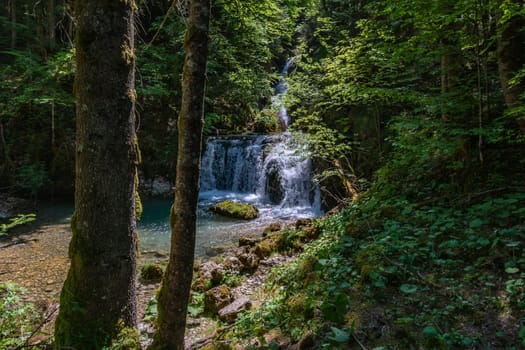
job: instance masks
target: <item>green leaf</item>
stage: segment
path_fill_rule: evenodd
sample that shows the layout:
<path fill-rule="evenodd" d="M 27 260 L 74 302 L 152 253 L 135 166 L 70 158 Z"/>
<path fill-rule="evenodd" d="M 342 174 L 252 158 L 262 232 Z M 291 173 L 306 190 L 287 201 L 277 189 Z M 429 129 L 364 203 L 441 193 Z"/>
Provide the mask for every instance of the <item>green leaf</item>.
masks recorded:
<path fill-rule="evenodd" d="M 477 228 L 482 226 L 486 224 L 486 221 L 478 218 L 477 218 L 473 220 L 472 220 L 469 225 L 472 228 Z"/>
<path fill-rule="evenodd" d="M 507 267 L 505 270 L 506 273 L 510 274 L 514 274 L 519 272 L 520 270 L 519 268 L 515 267 Z"/>
<path fill-rule="evenodd" d="M 410 284 L 404 284 L 400 286 L 400 291 L 407 294 L 415 293 L 416 292 L 418 288 L 416 285 Z"/>
<path fill-rule="evenodd" d="M 438 338 L 439 336 L 439 334 L 436 328 L 432 326 L 428 326 L 424 328 L 423 332 L 423 336 L 426 338 Z"/>
<path fill-rule="evenodd" d="M 345 331 L 335 327 L 331 327 L 331 331 L 332 333 L 329 337 L 329 339 L 334 341 L 338 343 L 345 343 L 349 341 L 350 337 L 349 333 Z"/>

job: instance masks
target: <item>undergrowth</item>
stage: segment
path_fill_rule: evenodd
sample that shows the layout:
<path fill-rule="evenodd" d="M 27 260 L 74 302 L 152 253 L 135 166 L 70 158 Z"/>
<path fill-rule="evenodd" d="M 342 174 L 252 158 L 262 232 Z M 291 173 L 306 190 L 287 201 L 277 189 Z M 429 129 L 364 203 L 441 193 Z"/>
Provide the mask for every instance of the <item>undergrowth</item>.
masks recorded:
<path fill-rule="evenodd" d="M 370 349 L 517 349 L 525 345 L 525 255 L 522 247 L 525 236 L 525 193 L 509 192 L 496 196 L 485 196 L 472 203 L 466 202 L 457 206 L 419 205 L 400 198 L 379 202 L 372 197 L 364 198 L 339 214 L 327 218 L 322 224 L 324 234 L 321 239 L 305 247 L 304 253 L 296 260 L 272 273 L 267 292 L 271 297 L 257 310 L 247 315 L 237 324 L 236 335 L 240 340 L 258 334 L 257 347 L 273 348 L 264 336 L 276 328 L 296 343 L 309 334 L 315 335 L 316 348 L 342 348 L 360 343 Z"/>
<path fill-rule="evenodd" d="M 37 325 L 41 322 L 42 316 L 32 304 L 22 303 L 20 296 L 23 290 L 10 283 L 6 284 L 2 283 L 0 286 L 0 349 L 34 349 L 39 348 L 28 345 L 29 338 L 36 333 Z"/>
<path fill-rule="evenodd" d="M 282 347 L 282 339 L 268 335 L 278 333 L 302 349 L 519 349 L 525 346 L 525 189 L 522 185 L 523 163 L 518 151 L 487 150 L 486 157 L 492 159 L 491 163 L 462 158 L 455 152 L 426 152 L 413 148 L 408 153 L 405 148 L 393 151 L 388 163 L 378 171 L 371 189 L 339 213 L 318 221 L 323 233 L 319 240 L 305 246 L 302 254 L 292 262 L 271 272 L 266 291 L 267 298 L 260 307 L 246 314 L 239 320 L 229 336 L 248 347 L 270 349 Z M 420 166 L 409 168 L 410 164 Z"/>

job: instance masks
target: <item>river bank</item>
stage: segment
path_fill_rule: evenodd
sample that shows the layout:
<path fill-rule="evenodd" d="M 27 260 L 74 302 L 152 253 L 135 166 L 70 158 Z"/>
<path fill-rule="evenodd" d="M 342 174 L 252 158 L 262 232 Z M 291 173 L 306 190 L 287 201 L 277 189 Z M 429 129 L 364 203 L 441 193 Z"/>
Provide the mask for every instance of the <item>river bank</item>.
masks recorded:
<path fill-rule="evenodd" d="M 27 232 L 18 233 L 0 242 L 0 260 L 4 262 L 0 269 L 0 283 L 13 283 L 24 290 L 19 294 L 21 302 L 25 304 L 33 303 L 46 320 L 35 337 L 31 338 L 31 344 L 40 343 L 44 344 L 52 336 L 54 327 L 54 320 L 58 312 L 60 292 L 69 267 L 68 247 L 71 236 L 71 232 L 68 222 L 59 224 L 33 225 L 26 228 Z M 256 270 L 244 275 L 242 282 L 230 289 L 233 297 L 237 299 L 242 296 L 249 298 L 252 305 L 257 305 L 262 295 L 261 291 L 267 274 L 270 269 L 293 258 L 288 256 L 276 255 L 261 260 Z M 188 323 L 186 344 L 188 348 L 197 348 L 205 342 L 207 338 L 217 330 L 217 323 L 215 319 L 197 314 L 188 318 Z M 151 282 L 138 278 L 137 284 L 139 328 L 146 345 L 148 337 L 152 335 L 153 327 L 148 321 L 144 321 L 144 317 L 147 312 L 148 305 L 159 286 L 159 282 Z M 216 247 L 211 252 L 214 256 L 197 257 L 196 263 L 201 266 L 208 261 L 224 261 L 240 253 L 236 242 L 231 241 L 229 247 Z M 140 255 L 138 263 L 138 276 L 142 265 L 153 261 L 162 263 L 167 260 L 167 255 L 161 252 L 147 251 Z"/>

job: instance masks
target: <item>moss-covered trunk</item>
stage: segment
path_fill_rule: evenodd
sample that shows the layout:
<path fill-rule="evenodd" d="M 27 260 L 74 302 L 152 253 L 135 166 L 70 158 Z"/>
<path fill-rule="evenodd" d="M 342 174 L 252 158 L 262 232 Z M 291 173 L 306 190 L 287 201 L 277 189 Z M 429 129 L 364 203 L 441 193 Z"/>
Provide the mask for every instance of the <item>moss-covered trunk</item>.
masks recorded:
<path fill-rule="evenodd" d="M 175 201 L 172 208 L 170 224 L 172 231 L 170 258 L 163 280 L 158 301 L 158 317 L 157 332 L 152 348 L 173 350 L 184 349 L 184 338 L 188 300 L 193 270 L 195 242 L 200 169 L 206 68 L 211 0 L 190 0 L 190 16 L 185 41 L 186 54 L 182 82 L 182 100 L 178 123 L 178 149 L 175 190 Z"/>
<path fill-rule="evenodd" d="M 77 115 L 75 211 L 71 224 L 73 234 L 69 250 L 71 266 L 61 294 L 60 311 L 56 322 L 55 337 L 57 349 L 99 349 L 110 343 L 122 327 L 136 327 L 135 279 L 136 257 L 135 206 L 135 169 L 137 157 L 134 141 L 135 132 L 134 45 L 134 1 L 76 0 L 75 11 L 77 26 L 76 46 L 77 60 L 77 72 L 75 84 Z"/>

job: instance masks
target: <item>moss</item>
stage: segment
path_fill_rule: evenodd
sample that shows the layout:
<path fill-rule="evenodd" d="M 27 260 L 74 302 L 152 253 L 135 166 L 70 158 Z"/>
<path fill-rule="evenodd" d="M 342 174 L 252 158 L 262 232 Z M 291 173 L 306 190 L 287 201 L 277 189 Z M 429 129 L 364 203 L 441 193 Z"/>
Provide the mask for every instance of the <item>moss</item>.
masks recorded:
<path fill-rule="evenodd" d="M 142 266 L 141 270 L 141 274 L 140 275 L 143 280 L 150 281 L 160 281 L 163 275 L 164 271 L 164 269 L 160 264 L 152 262 L 147 262 Z"/>
<path fill-rule="evenodd" d="M 142 157 L 140 148 L 139 146 L 138 137 L 135 133 L 133 140 L 133 145 L 135 152 L 136 161 L 135 162 L 135 216 L 136 220 L 140 220 L 141 216 L 143 212 L 143 207 L 139 193 L 139 183 L 140 183 L 138 171 L 138 166 L 142 161 Z"/>
<path fill-rule="evenodd" d="M 130 44 L 124 43 L 126 44 L 121 45 L 121 52 L 122 58 L 127 65 L 132 65 L 135 59 L 135 54 L 133 50 L 129 45 Z"/>
<path fill-rule="evenodd" d="M 141 349 L 140 338 L 137 329 L 130 327 L 125 327 L 123 321 L 120 321 L 119 324 L 120 330 L 118 333 L 116 338 L 111 345 L 110 350 L 137 350 Z"/>
<path fill-rule="evenodd" d="M 257 208 L 252 204 L 244 203 L 236 201 L 226 200 L 227 201 L 220 202 L 210 207 L 211 211 L 224 216 L 246 220 L 250 220 L 259 217 L 259 212 Z"/>

